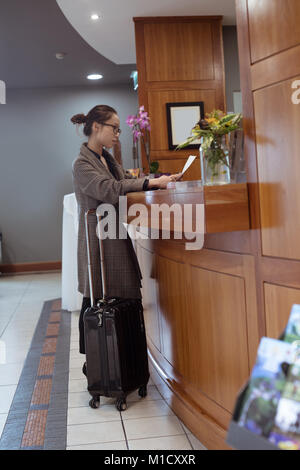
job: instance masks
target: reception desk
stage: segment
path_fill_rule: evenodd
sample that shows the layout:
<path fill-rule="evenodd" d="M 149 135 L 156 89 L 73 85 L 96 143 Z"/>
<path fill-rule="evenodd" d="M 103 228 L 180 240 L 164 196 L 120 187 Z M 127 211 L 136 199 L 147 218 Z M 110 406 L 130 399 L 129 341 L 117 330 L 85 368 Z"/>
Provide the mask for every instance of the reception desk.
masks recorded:
<path fill-rule="evenodd" d="M 161 205 L 166 204 L 170 207 L 174 204 L 179 205 L 182 209 L 183 214 L 184 205 L 191 205 L 204 204 L 205 208 L 205 225 L 204 229 L 205 233 L 220 233 L 245 230 L 250 229 L 249 213 L 248 190 L 246 183 L 215 186 L 203 186 L 200 181 L 186 181 L 168 184 L 168 189 L 127 194 L 128 209 L 135 204 L 141 204 L 146 207 L 149 216 L 147 220 L 147 226 L 154 224 L 156 228 L 159 221 L 150 220 L 151 210 L 151 206 L 155 204 Z M 196 211 L 193 211 L 192 218 L 193 216 L 192 225 L 196 226 Z M 128 223 L 131 223 L 135 216 L 128 217 Z"/>
<path fill-rule="evenodd" d="M 128 208 L 137 202 L 149 206 L 154 203 L 205 203 L 205 244 L 202 250 L 186 250 L 184 239 L 139 239 L 134 242 L 143 276 L 143 297 L 150 364 L 156 384 L 174 411 L 208 449 L 226 449 L 225 439 L 236 396 L 240 388 L 248 378 L 251 366 L 255 358 L 259 335 L 255 301 L 254 268 L 252 257 L 238 252 L 241 244 L 247 247 L 247 236 L 250 228 L 247 185 L 243 184 L 209 187 L 194 184 L 176 185 L 166 190 L 127 194 Z M 225 252 L 217 246 L 227 246 Z M 239 234 L 239 240 L 234 234 Z"/>

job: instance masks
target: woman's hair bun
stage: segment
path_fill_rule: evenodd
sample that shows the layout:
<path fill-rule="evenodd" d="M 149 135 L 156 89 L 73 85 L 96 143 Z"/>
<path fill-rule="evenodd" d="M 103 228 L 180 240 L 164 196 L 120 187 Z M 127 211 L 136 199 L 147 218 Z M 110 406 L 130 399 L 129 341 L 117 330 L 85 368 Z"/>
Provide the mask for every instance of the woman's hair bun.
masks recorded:
<path fill-rule="evenodd" d="M 85 124 L 83 130 L 84 135 L 88 137 L 92 135 L 92 127 L 94 122 L 101 123 L 105 123 L 109 119 L 110 119 L 113 114 L 117 114 L 117 111 L 113 108 L 107 105 L 97 105 L 89 111 L 87 115 L 82 114 L 84 113 L 74 115 L 71 119 L 72 124 Z"/>
<path fill-rule="evenodd" d="M 71 122 L 74 124 L 81 124 L 86 123 L 87 119 L 87 118 L 82 112 L 81 114 L 77 114 L 75 115 L 71 118 Z"/>

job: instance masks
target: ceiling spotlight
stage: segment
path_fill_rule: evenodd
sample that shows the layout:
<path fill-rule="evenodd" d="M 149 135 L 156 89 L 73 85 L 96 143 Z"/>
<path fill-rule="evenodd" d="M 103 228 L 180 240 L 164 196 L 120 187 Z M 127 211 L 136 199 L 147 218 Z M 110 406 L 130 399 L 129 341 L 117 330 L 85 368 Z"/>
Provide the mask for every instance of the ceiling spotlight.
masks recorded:
<path fill-rule="evenodd" d="M 67 54 L 64 52 L 58 52 L 60 53 L 56 53 L 55 55 L 58 60 L 60 60 L 64 59 Z"/>
<path fill-rule="evenodd" d="M 100 19 L 100 15 L 96 13 L 91 15 L 91 19 L 96 21 L 96 20 Z"/>
<path fill-rule="evenodd" d="M 103 75 L 99 74 L 91 74 L 86 77 L 90 80 L 98 80 L 103 78 Z"/>

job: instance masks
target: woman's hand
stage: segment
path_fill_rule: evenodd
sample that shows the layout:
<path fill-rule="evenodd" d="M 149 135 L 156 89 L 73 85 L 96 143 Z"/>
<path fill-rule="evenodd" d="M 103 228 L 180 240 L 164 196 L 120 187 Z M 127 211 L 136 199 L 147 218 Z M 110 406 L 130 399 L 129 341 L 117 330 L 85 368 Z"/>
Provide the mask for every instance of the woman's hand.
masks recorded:
<path fill-rule="evenodd" d="M 182 177 L 182 173 L 177 173 L 179 174 L 174 174 L 169 176 L 165 175 L 162 176 L 158 178 L 150 179 L 148 188 L 157 187 L 161 189 L 163 189 L 167 188 L 168 183 L 177 181 Z"/>
<path fill-rule="evenodd" d="M 183 175 L 183 173 L 179 173 L 177 174 L 171 175 L 171 176 L 173 179 L 173 181 L 177 181 L 181 179 Z"/>

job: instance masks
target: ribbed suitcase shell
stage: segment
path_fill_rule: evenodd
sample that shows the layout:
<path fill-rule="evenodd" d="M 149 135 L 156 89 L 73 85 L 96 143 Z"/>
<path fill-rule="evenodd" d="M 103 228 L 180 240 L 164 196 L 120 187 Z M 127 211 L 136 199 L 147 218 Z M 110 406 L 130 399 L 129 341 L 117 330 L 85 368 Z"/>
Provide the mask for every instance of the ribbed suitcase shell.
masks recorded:
<path fill-rule="evenodd" d="M 140 397 L 146 396 L 149 377 L 146 337 L 142 303 L 140 299 L 108 298 L 106 294 L 106 282 L 102 240 L 99 238 L 99 243 L 102 279 L 103 299 L 96 304 L 94 297 L 94 291 L 91 267 L 91 258 L 89 239 L 89 231 L 88 216 L 97 214 L 95 210 L 88 210 L 85 215 L 88 263 L 91 299 L 91 306 L 84 314 L 84 327 L 86 362 L 86 373 L 88 381 L 88 390 L 93 397 L 90 403 L 91 407 L 95 408 L 99 406 L 99 396 L 117 397 L 117 408 L 121 411 L 126 409 L 126 395 L 139 388 Z"/>
<path fill-rule="evenodd" d="M 109 299 L 98 307 L 90 307 L 84 314 L 85 341 L 87 368 L 88 390 L 92 396 L 122 397 L 139 388 L 148 384 L 149 376 L 146 339 L 142 303 L 137 299 Z"/>

